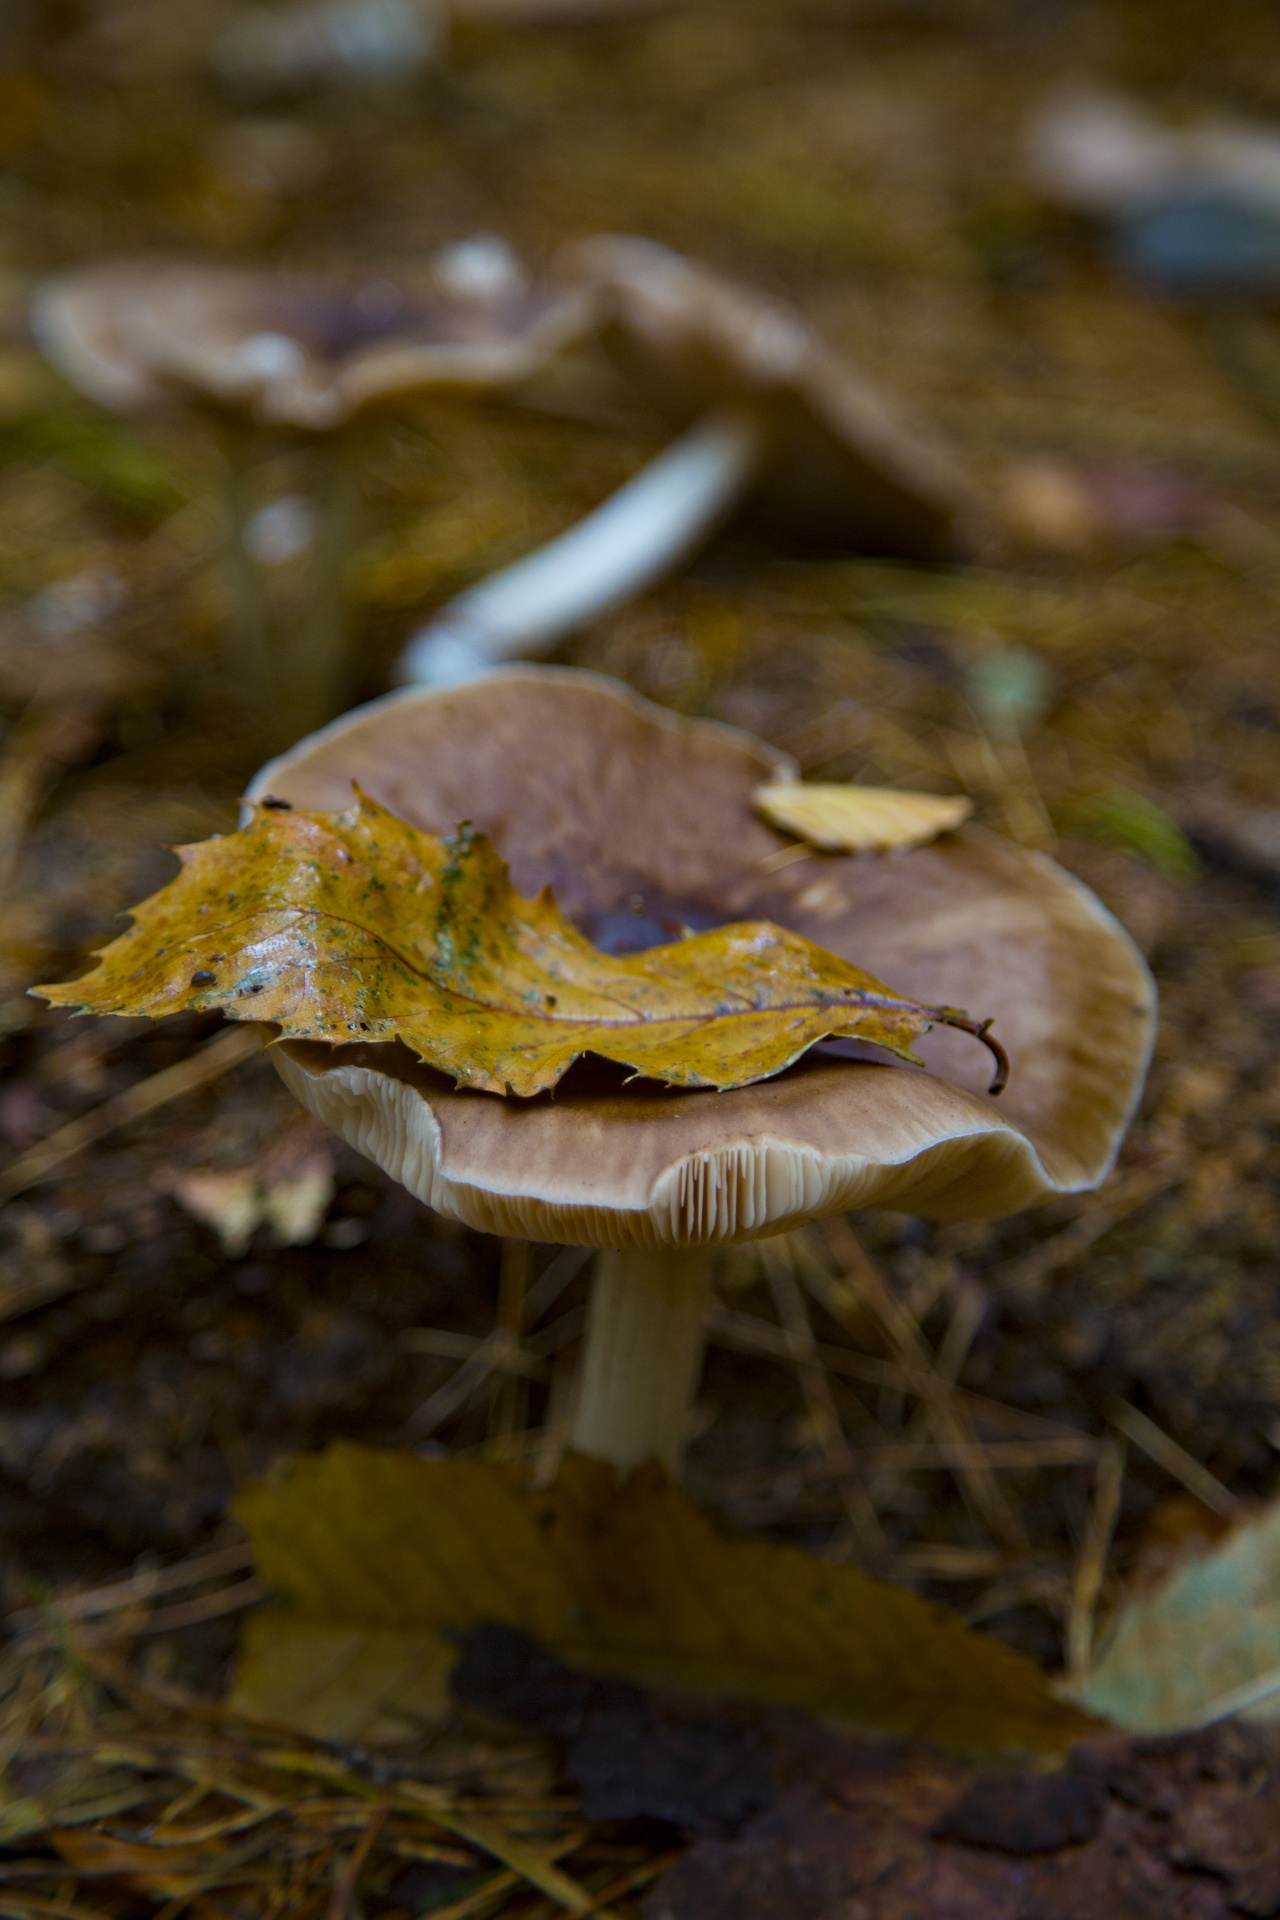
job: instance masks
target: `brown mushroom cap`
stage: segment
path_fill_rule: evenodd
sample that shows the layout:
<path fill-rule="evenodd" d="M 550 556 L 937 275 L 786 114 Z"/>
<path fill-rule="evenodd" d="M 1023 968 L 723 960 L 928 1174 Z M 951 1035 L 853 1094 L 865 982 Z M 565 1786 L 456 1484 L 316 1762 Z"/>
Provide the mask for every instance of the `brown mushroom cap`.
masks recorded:
<path fill-rule="evenodd" d="M 1131 940 L 1083 886 L 1047 859 L 971 827 L 901 856 L 857 858 L 820 854 L 772 873 L 761 864 L 785 842 L 752 809 L 760 782 L 795 776 L 788 758 L 730 728 L 678 718 L 605 678 L 566 669 L 519 667 L 454 690 L 395 694 L 346 716 L 261 770 L 250 791 L 321 811 L 348 805 L 353 781 L 413 824 L 439 835 L 468 818 L 492 836 L 526 896 L 550 883 L 563 909 L 599 944 L 618 952 L 675 936 L 679 928 L 764 916 L 803 933 L 920 999 L 994 1015 L 1014 1066 L 1010 1087 L 998 1102 L 985 1097 L 987 1054 L 964 1035 L 937 1028 L 920 1043 L 931 1071 L 815 1052 L 777 1078 L 726 1093 L 674 1092 L 587 1061 L 550 1096 L 526 1102 L 461 1091 L 399 1047 L 283 1043 L 271 1051 L 286 1082 L 309 1109 L 438 1212 L 487 1231 L 598 1246 L 744 1241 L 848 1208 L 877 1204 L 946 1218 L 995 1217 L 1058 1193 L 1095 1186 L 1109 1170 L 1142 1085 L 1154 1033 L 1155 985 Z"/>
<path fill-rule="evenodd" d="M 592 302 L 589 291 L 534 289 L 519 282 L 487 288 L 451 286 L 438 278 L 378 279 L 346 286 L 303 275 L 239 270 L 191 262 L 142 260 L 109 263 L 57 275 L 38 292 L 32 319 L 42 348 L 72 383 L 105 405 L 125 410 L 152 405 L 185 388 L 273 423 L 312 430 L 335 427 L 363 407 L 417 391 L 489 391 L 518 384 L 591 324 Z"/>
<path fill-rule="evenodd" d="M 857 545 L 859 550 L 938 560 L 970 551 L 979 514 L 965 482 L 942 451 L 918 430 L 907 426 L 868 383 L 824 344 L 796 311 L 645 238 L 604 234 L 572 245 L 560 257 L 566 276 L 592 289 L 603 303 L 607 342 L 619 364 L 673 421 L 682 425 L 712 407 L 746 403 L 763 414 L 770 430 L 771 452 L 753 497 L 764 511 L 807 544 Z"/>

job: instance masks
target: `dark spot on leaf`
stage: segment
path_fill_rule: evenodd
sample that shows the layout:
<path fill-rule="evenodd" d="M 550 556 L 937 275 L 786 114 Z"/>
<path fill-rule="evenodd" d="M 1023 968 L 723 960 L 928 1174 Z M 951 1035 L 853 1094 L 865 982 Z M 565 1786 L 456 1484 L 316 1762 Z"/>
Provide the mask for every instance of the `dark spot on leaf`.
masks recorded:
<path fill-rule="evenodd" d="M 488 1621 L 466 1633 L 453 1636 L 462 1653 L 448 1678 L 454 1699 L 547 1737 L 571 1737 L 579 1733 L 588 1717 L 604 1712 L 641 1711 L 645 1697 L 641 1689 L 626 1681 L 587 1674 L 568 1665 L 524 1631 Z"/>
<path fill-rule="evenodd" d="M 216 984 L 216 974 L 208 969 L 199 969 L 192 974 L 190 984 L 194 987 L 201 987 Z"/>

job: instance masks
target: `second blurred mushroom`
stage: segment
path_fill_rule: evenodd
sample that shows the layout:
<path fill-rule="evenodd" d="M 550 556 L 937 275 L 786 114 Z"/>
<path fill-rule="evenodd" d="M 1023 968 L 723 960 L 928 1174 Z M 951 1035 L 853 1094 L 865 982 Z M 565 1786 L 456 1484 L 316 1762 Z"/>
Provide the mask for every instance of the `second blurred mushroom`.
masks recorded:
<path fill-rule="evenodd" d="M 831 351 L 795 311 L 644 238 L 605 235 L 571 246 L 561 260 L 567 280 L 601 312 L 605 343 L 620 370 L 680 433 L 674 443 L 591 515 L 532 555 L 473 587 L 443 608 L 411 641 L 400 661 L 399 679 L 416 685 L 460 683 L 504 660 L 539 651 L 648 586 L 688 558 L 740 506 L 748 507 L 790 542 L 921 560 L 960 558 L 973 542 L 978 515 L 964 480 L 933 441 L 906 426 L 866 380 Z"/>
<path fill-rule="evenodd" d="M 187 403 L 215 423 L 224 457 L 233 620 L 229 663 L 243 700 L 282 740 L 295 737 L 338 712 L 349 692 L 344 593 L 357 488 L 357 438 L 371 418 L 430 395 L 493 395 L 513 388 L 591 324 L 592 302 L 586 290 L 531 287 L 508 247 L 483 238 L 448 249 L 426 274 L 379 277 L 345 283 L 299 274 L 235 269 L 181 260 L 116 261 L 68 271 L 46 281 L 33 302 L 33 327 L 46 356 L 80 392 L 117 412 L 144 413 Z M 308 451 L 315 479 L 307 605 L 296 638 L 272 644 L 262 573 L 262 543 L 252 531 L 254 471 L 270 444 L 281 442 Z"/>

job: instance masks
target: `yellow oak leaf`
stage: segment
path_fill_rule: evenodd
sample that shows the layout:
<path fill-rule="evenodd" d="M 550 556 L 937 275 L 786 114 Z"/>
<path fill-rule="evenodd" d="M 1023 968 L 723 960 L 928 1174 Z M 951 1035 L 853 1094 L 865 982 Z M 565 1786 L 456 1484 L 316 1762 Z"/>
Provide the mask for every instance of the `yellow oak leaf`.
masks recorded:
<path fill-rule="evenodd" d="M 133 927 L 102 951 L 97 968 L 76 982 L 33 989 L 54 1004 L 97 1014 L 165 1015 L 193 1009 L 275 1024 L 286 1036 L 336 1044 L 400 1041 L 463 1087 L 528 1097 L 553 1088 L 576 1059 L 591 1052 L 670 1085 L 727 1089 L 777 1074 L 823 1037 L 857 1037 L 914 1062 L 910 1043 L 937 1021 L 987 1036 L 958 1009 L 923 1007 L 837 956 L 767 921 L 737 923 L 624 957 L 601 953 L 563 917 L 548 889 L 532 901 L 520 897 L 491 841 L 464 825 L 449 839 L 426 835 L 362 794 L 344 813 L 312 813 L 265 801 L 240 831 L 179 849 L 181 875 L 135 910 Z M 1003 1073 L 1001 1050 L 986 1040 Z"/>

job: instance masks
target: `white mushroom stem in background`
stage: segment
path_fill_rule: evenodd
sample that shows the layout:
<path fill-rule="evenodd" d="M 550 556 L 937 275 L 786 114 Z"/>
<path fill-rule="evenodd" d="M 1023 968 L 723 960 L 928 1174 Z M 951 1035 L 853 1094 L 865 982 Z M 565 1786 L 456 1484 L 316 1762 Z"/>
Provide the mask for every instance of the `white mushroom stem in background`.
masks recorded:
<path fill-rule="evenodd" d="M 602 1252 L 598 1257 L 591 1295 L 571 1443 L 575 1451 L 611 1462 L 622 1475 L 656 1457 L 674 1476 L 679 1475 L 689 1417 L 699 1383 L 709 1294 L 709 1251 L 705 1246 L 661 1247 Z"/>
<path fill-rule="evenodd" d="M 438 687 L 463 683 L 508 660 L 544 648 L 643 589 L 680 563 L 736 505 L 755 476 L 763 449 L 764 430 L 748 413 L 729 411 L 705 417 L 587 517 L 537 551 L 478 584 L 445 606 L 410 642 L 401 657 L 396 676 L 400 683 Z"/>

